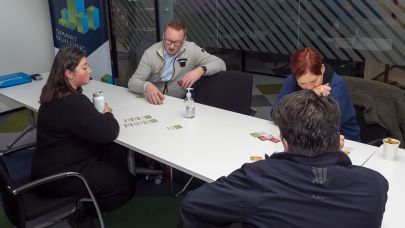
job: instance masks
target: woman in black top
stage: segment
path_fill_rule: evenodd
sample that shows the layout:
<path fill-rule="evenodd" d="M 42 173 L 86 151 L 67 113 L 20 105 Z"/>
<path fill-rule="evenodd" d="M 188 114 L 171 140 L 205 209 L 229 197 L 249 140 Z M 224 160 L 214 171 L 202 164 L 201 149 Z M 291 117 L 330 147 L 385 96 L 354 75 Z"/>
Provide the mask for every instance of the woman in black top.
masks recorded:
<path fill-rule="evenodd" d="M 126 156 L 126 151 L 113 144 L 113 140 L 119 135 L 119 125 L 112 113 L 112 109 L 106 104 L 103 113 L 98 112 L 92 103 L 82 92 L 81 86 L 89 83 L 91 71 L 84 53 L 76 48 L 69 47 L 60 49 L 55 58 L 46 84 L 43 88 L 40 98 L 41 105 L 38 112 L 37 143 L 32 164 L 32 178 L 39 178 L 60 172 L 69 171 L 75 171 L 85 175 L 99 203 L 101 210 L 110 211 L 123 205 L 132 197 L 135 189 L 135 179 L 127 169 Z M 78 194 L 87 195 L 87 191 L 79 179 L 72 177 L 44 186 L 41 190 L 48 195 L 53 194 L 65 195 Z"/>

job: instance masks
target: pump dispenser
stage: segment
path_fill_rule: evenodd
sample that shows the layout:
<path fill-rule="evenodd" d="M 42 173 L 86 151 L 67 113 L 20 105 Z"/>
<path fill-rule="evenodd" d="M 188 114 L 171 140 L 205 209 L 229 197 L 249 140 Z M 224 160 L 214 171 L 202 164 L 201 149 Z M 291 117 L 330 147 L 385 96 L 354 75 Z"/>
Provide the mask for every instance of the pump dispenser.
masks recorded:
<path fill-rule="evenodd" d="M 191 118 L 195 117 L 195 103 L 192 97 L 191 93 L 190 91 L 194 88 L 187 88 L 187 92 L 186 97 L 184 101 L 185 110 L 184 117 L 189 118 Z"/>

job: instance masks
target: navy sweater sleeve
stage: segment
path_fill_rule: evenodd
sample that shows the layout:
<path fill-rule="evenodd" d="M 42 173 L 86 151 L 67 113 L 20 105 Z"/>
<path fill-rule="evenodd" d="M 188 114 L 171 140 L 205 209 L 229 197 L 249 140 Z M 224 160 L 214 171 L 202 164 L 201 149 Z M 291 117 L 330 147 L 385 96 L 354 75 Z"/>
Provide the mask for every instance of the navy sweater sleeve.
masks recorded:
<path fill-rule="evenodd" d="M 346 84 L 342 77 L 334 73 L 332 80 L 330 84 L 331 88 L 331 92 L 330 96 L 338 102 L 341 114 L 340 133 L 346 137 L 344 138 L 352 140 L 360 141 L 360 129 L 356 119 L 356 113 L 353 105 L 350 99 L 348 89 Z"/>

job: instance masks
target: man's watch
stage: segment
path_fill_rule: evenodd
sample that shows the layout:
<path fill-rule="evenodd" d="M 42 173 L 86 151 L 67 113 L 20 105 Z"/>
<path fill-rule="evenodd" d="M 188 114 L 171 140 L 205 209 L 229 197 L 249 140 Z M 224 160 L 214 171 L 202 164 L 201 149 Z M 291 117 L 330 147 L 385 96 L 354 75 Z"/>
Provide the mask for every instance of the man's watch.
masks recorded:
<path fill-rule="evenodd" d="M 206 66 L 201 66 L 202 69 L 204 73 L 202 74 L 205 75 L 207 71 L 207 70 Z"/>

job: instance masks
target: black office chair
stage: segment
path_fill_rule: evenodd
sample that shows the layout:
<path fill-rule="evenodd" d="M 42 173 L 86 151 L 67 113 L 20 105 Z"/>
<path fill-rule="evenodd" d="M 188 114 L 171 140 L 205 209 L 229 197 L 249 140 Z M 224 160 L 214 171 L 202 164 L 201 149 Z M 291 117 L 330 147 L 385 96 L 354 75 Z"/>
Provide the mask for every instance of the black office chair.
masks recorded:
<path fill-rule="evenodd" d="M 404 138 L 405 122 L 405 98 L 402 91 L 398 88 L 394 86 L 377 81 L 353 77 L 343 77 L 346 82 L 352 102 L 356 110 L 357 120 L 360 126 L 362 143 L 365 143 L 377 146 L 381 144 L 381 140 L 386 137 L 392 137 L 401 140 Z"/>
<path fill-rule="evenodd" d="M 254 110 L 251 109 L 252 89 L 253 81 L 252 74 L 238 71 L 223 71 L 211 76 L 204 76 L 194 84 L 194 98 L 196 102 L 207 105 L 243 114 L 250 115 L 254 115 Z"/>
<path fill-rule="evenodd" d="M 26 227 L 28 222 L 43 218 L 56 210 L 72 205 L 82 200 L 85 201 L 92 201 L 95 207 L 97 213 L 101 228 L 104 228 L 104 224 L 98 204 L 89 186 L 85 177 L 76 172 L 66 172 L 60 173 L 39 179 L 35 180 L 19 180 L 15 181 L 10 177 L 8 169 L 2 157 L 0 155 L 0 191 L 2 199 L 2 204 L 6 215 L 13 225 L 22 228 Z M 90 199 L 85 199 L 81 196 L 53 197 L 44 196 L 35 192 L 35 188 L 47 183 L 64 178 L 79 178 L 85 186 L 89 193 Z M 58 222 L 59 220 L 51 221 L 54 223 Z"/>
<path fill-rule="evenodd" d="M 364 116 L 364 107 L 358 105 L 354 105 L 354 107 L 356 111 L 356 119 L 360 127 L 360 132 L 361 142 L 367 144 L 376 146 L 380 146 L 381 145 L 384 138 L 391 137 L 388 131 L 381 125 L 377 123 L 367 123 Z"/>
<path fill-rule="evenodd" d="M 155 163 L 158 167 L 159 163 L 153 160 L 146 157 L 142 157 L 146 160 L 151 164 L 144 164 L 144 166 L 137 166 L 136 157 L 138 156 L 142 156 L 144 155 L 137 154 L 137 152 L 133 150 L 129 149 L 128 156 L 128 163 L 129 171 L 135 176 L 140 175 L 144 175 L 146 181 L 154 182 L 156 184 L 161 184 L 163 180 L 163 170 L 155 167 Z"/>
<path fill-rule="evenodd" d="M 253 115 L 257 112 L 251 106 L 252 91 L 253 79 L 252 74 L 238 71 L 222 71 L 214 75 L 201 77 L 194 85 L 194 100 L 199 103 L 247 115 Z M 172 192 L 176 197 L 182 194 L 190 184 L 194 177 L 191 176 L 181 190 L 175 194 Z M 173 183 L 173 174 L 171 178 Z"/>
<path fill-rule="evenodd" d="M 19 112 L 24 110 L 28 110 L 29 125 L 22 131 L 13 138 L 11 139 L 9 143 L 7 143 L 6 148 L 2 149 L 0 149 L 0 156 L 26 149 L 35 147 L 35 138 L 36 124 L 34 111 L 28 109 L 24 107 L 20 107 L 1 113 L 0 112 L 0 116 L 6 116 L 13 113 Z M 28 143 L 22 144 L 18 142 L 25 137 L 29 132 L 34 132 L 33 136 L 31 136 L 32 140 L 31 139 Z"/>

